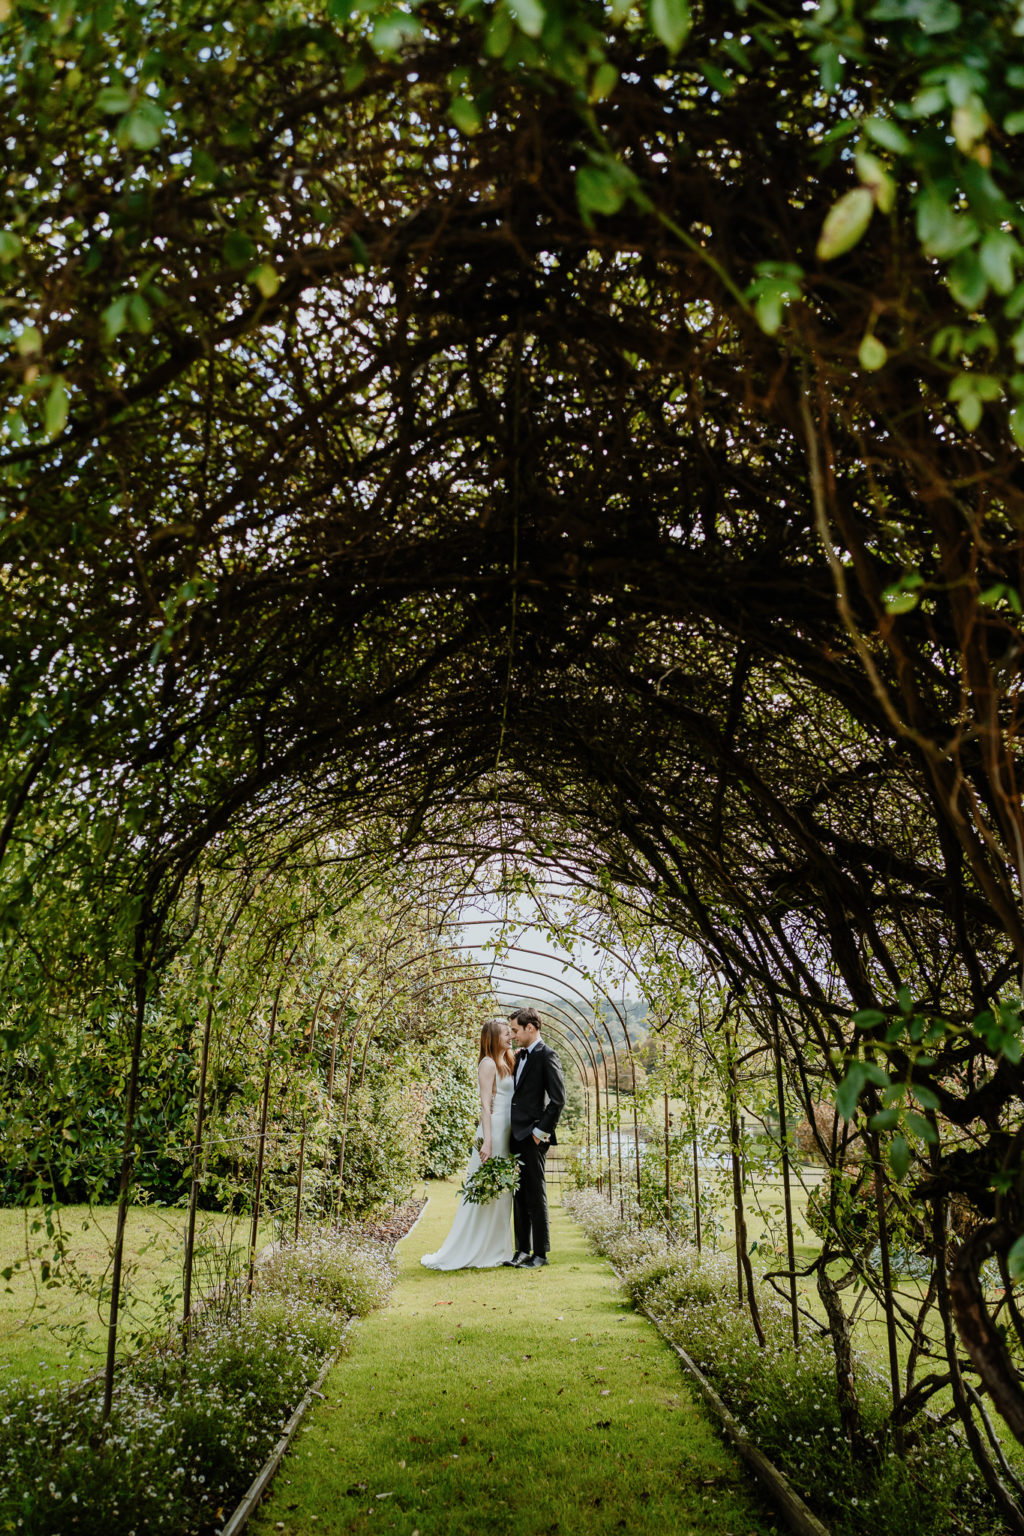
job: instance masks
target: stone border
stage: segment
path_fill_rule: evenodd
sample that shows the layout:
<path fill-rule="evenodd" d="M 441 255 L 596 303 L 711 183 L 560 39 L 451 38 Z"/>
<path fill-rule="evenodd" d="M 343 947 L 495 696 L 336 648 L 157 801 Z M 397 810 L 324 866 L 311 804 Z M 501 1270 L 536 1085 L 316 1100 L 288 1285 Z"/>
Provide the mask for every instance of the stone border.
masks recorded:
<path fill-rule="evenodd" d="M 676 1354 L 687 1372 L 693 1379 L 706 1402 L 718 1417 L 727 1437 L 777 1505 L 790 1529 L 798 1536 L 830 1536 L 829 1530 L 810 1509 L 785 1476 L 748 1437 L 733 1414 L 687 1352 L 667 1335 L 661 1322 L 644 1305 L 633 1302 L 633 1307 L 653 1325 L 663 1340 Z M 621 1286 L 624 1279 L 615 1266 L 609 1264 Z"/>
<path fill-rule="evenodd" d="M 235 1536 L 242 1531 L 256 1509 L 289 1446 L 291 1440 L 315 1397 L 323 1398 L 320 1388 L 329 1372 L 337 1362 L 352 1322 L 351 1317 L 345 1324 L 341 1340 L 325 1361 L 318 1375 L 291 1416 L 273 1450 L 226 1524 L 217 1536 Z"/>

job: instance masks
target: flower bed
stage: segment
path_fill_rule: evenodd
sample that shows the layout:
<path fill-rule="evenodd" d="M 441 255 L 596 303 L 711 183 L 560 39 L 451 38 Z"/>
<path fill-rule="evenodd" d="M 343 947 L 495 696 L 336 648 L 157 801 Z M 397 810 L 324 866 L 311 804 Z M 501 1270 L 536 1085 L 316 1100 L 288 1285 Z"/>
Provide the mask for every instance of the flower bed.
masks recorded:
<path fill-rule="evenodd" d="M 254 1295 L 202 1315 L 186 1358 L 172 1340 L 133 1359 L 117 1376 L 110 1421 L 101 1423 L 102 1384 L 77 1392 L 52 1388 L 0 1398 L 0 1528 L 34 1536 L 66 1536 L 72 1532 L 98 1536 L 178 1536 L 212 1531 L 222 1525 L 280 1435 L 282 1427 L 328 1354 L 340 1346 L 346 1321 L 386 1303 L 396 1270 L 387 1247 L 343 1234 L 316 1234 L 278 1249 L 260 1269 Z"/>
<path fill-rule="evenodd" d="M 759 1287 L 758 1301 L 766 1337 L 765 1349 L 759 1348 L 747 1312 L 736 1307 L 733 1258 L 685 1245 L 670 1246 L 660 1233 L 631 1228 L 598 1194 L 588 1191 L 568 1195 L 565 1205 L 596 1248 L 614 1262 L 633 1301 L 647 1308 L 671 1340 L 683 1348 L 703 1371 L 750 1437 L 837 1536 L 941 1536 L 966 1531 L 972 1536 L 1002 1536 L 1004 1528 L 957 1427 L 917 1420 L 902 1455 L 894 1451 L 886 1431 L 890 1406 L 885 1381 L 867 1361 L 856 1361 L 867 1450 L 855 1459 L 843 1435 L 837 1401 L 834 1356 L 827 1336 L 808 1337 L 797 1350 L 793 1348 L 788 1310 L 771 1290 Z"/>

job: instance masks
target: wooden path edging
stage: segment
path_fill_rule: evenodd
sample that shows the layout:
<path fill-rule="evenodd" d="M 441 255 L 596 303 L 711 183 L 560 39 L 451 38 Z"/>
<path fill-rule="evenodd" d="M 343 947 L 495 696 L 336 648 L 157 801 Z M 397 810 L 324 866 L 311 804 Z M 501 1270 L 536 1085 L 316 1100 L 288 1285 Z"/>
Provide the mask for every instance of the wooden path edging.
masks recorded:
<path fill-rule="evenodd" d="M 281 1436 L 268 1458 L 226 1524 L 219 1532 L 219 1536 L 235 1536 L 242 1531 L 256 1509 L 262 1496 L 278 1467 L 294 1434 L 315 1397 L 322 1397 L 320 1389 L 328 1373 L 340 1357 L 342 1345 L 353 1322 L 350 1318 L 344 1328 L 341 1340 L 325 1361 L 316 1379 L 307 1391 L 285 1426 Z"/>
<path fill-rule="evenodd" d="M 669 1337 L 659 1319 L 642 1304 L 633 1303 L 634 1307 L 651 1322 L 662 1338 L 677 1355 L 688 1374 L 692 1377 L 705 1400 L 719 1418 L 727 1437 L 777 1505 L 791 1530 L 798 1536 L 830 1536 L 829 1530 L 811 1510 L 784 1475 L 747 1436 L 734 1416 L 700 1369 L 686 1351 Z M 623 1284 L 623 1276 L 611 1265 L 615 1277 Z"/>

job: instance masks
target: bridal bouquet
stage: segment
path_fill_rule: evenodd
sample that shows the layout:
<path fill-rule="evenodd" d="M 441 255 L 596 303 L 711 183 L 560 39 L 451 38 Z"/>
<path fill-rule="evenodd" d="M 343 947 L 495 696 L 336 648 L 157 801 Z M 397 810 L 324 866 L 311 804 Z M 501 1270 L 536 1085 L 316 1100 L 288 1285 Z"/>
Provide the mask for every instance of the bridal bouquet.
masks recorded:
<path fill-rule="evenodd" d="M 484 1205 L 493 1201 L 506 1191 L 514 1194 L 520 1183 L 520 1159 L 514 1156 L 501 1157 L 491 1157 L 467 1178 L 462 1188 L 462 1198 L 466 1203 Z"/>

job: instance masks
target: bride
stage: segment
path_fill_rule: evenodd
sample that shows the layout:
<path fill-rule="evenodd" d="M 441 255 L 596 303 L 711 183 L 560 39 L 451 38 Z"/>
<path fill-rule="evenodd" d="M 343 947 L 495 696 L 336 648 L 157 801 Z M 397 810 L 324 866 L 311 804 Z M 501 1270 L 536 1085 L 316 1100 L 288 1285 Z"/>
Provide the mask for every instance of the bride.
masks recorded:
<path fill-rule="evenodd" d="M 491 1156 L 506 1157 L 510 1151 L 510 1120 L 514 1064 L 509 1026 L 504 1020 L 487 1020 L 481 1028 L 478 1073 L 481 1106 L 480 1121 L 475 1139 L 481 1142 L 480 1150 L 474 1149 L 466 1171 L 466 1178 L 473 1173 Z M 421 1265 L 438 1270 L 497 1267 L 512 1259 L 513 1253 L 511 1226 L 512 1194 L 507 1191 L 490 1203 L 481 1205 L 460 1201 L 452 1227 L 440 1249 L 421 1258 Z"/>

